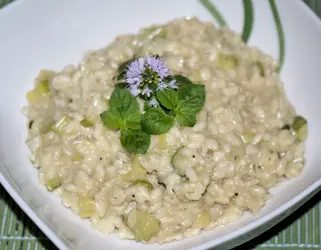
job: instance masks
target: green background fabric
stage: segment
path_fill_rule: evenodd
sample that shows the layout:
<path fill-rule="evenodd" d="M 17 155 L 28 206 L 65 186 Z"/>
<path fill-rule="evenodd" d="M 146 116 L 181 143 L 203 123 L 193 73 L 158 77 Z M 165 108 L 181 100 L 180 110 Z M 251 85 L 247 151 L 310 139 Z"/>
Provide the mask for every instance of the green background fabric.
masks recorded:
<path fill-rule="evenodd" d="M 316 195 L 293 214 L 263 234 L 247 243 L 235 249 L 236 250 L 254 249 L 261 250 L 281 250 L 285 249 L 290 250 L 310 250 L 321 249 L 321 237 L 320 233 L 321 219 L 321 192 Z M 51 242 L 23 212 L 15 203 L 0 184 L 0 250 L 55 250 L 57 249 Z M 305 1 L 321 18 L 321 0 L 305 0 Z M 0 0 L 0 8 L 13 1 L 14 0 Z"/>

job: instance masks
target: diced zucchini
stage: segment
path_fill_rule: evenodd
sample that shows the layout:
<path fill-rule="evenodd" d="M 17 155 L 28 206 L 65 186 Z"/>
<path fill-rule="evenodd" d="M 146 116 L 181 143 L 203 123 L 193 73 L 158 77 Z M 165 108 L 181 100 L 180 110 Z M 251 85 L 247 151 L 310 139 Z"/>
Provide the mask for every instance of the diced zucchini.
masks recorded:
<path fill-rule="evenodd" d="M 152 39 L 150 40 L 157 38 L 166 38 L 167 34 L 167 31 L 165 27 L 159 26 L 151 26 L 151 27 L 143 29 L 142 33 L 140 35 L 140 39 Z"/>
<path fill-rule="evenodd" d="M 73 155 L 72 162 L 78 162 L 82 160 L 83 159 L 83 155 L 79 154 L 76 154 L 74 157 Z"/>
<path fill-rule="evenodd" d="M 149 182 L 144 180 L 138 180 L 131 182 L 135 185 L 140 185 L 145 186 L 147 189 L 151 190 L 153 189 L 153 185 Z"/>
<path fill-rule="evenodd" d="M 64 128 L 69 122 L 70 121 L 68 117 L 66 116 L 63 117 L 51 127 L 52 131 L 56 132 L 58 134 L 62 132 Z"/>
<path fill-rule="evenodd" d="M 243 142 L 243 143 L 247 143 L 251 142 L 256 135 L 254 132 L 248 131 L 249 132 L 245 132 L 241 134 L 241 138 Z"/>
<path fill-rule="evenodd" d="M 87 218 L 93 216 L 95 213 L 95 208 L 94 197 L 90 196 L 80 196 L 78 199 L 79 210 L 79 214 L 81 218 Z"/>
<path fill-rule="evenodd" d="M 296 116 L 292 125 L 292 127 L 295 132 L 298 139 L 302 141 L 306 139 L 307 135 L 307 120 L 301 116 Z"/>
<path fill-rule="evenodd" d="M 135 209 L 133 209 L 129 214 L 127 220 L 127 224 L 133 233 L 136 241 L 142 241 L 140 240 L 148 241 L 156 234 L 160 231 L 160 226 L 161 222 L 157 218 L 150 214 L 146 212 L 142 212 Z"/>
<path fill-rule="evenodd" d="M 39 73 L 37 78 L 42 81 L 43 80 L 47 80 L 51 77 L 56 74 L 56 72 L 48 70 L 41 70 Z"/>
<path fill-rule="evenodd" d="M 236 68 L 238 64 L 238 60 L 237 59 L 234 55 L 228 54 L 224 54 L 220 53 L 218 56 L 218 62 L 220 67 L 225 70 L 231 70 Z"/>
<path fill-rule="evenodd" d="M 61 185 L 61 178 L 58 176 L 56 176 L 52 178 L 47 181 L 46 185 L 48 190 L 51 191 L 52 191 L 57 188 Z"/>
<path fill-rule="evenodd" d="M 158 138 L 158 148 L 162 150 L 165 149 L 166 149 L 167 145 L 166 134 L 161 134 L 163 135 L 159 135 Z"/>
<path fill-rule="evenodd" d="M 53 119 L 46 119 L 42 121 L 40 125 L 40 132 L 46 134 L 44 133 L 48 133 L 50 130 L 51 132 L 51 130 L 55 123 Z"/>
<path fill-rule="evenodd" d="M 35 88 L 27 93 L 27 99 L 30 105 L 31 104 L 37 102 L 41 96 L 45 95 L 49 93 L 50 93 L 50 89 L 48 85 L 48 80 L 42 80 L 44 81 L 40 81 L 35 87 Z"/>
<path fill-rule="evenodd" d="M 204 228 L 209 225 L 211 221 L 211 217 L 209 213 L 205 211 L 204 211 L 197 217 L 196 221 L 195 221 L 193 226 L 197 228 Z"/>
<path fill-rule="evenodd" d="M 133 158 L 131 166 L 131 170 L 128 173 L 121 175 L 121 179 L 124 181 L 132 181 L 130 182 L 141 180 L 145 180 L 147 171 L 143 168 L 137 155 L 136 154 Z"/>
<path fill-rule="evenodd" d="M 94 125 L 92 122 L 85 118 L 86 119 L 84 119 L 81 121 L 80 122 L 81 125 L 85 127 L 93 127 Z"/>

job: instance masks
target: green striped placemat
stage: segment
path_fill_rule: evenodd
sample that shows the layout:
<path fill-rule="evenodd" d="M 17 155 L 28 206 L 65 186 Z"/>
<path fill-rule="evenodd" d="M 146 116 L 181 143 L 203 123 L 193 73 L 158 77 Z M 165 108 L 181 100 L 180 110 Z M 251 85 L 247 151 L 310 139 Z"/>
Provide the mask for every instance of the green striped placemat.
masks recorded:
<path fill-rule="evenodd" d="M 296 212 L 274 227 L 253 240 L 237 248 L 239 250 L 255 249 L 260 250 L 311 250 L 321 249 L 321 237 L 320 232 L 321 220 L 321 192 L 320 192 L 300 208 Z M 15 203 L 0 184 L 0 250 L 55 250 L 57 249 L 50 241 L 24 213 Z M 305 1 L 321 18 L 321 0 L 305 0 Z M 0 8 L 13 1 L 14 0 L 0 0 Z"/>

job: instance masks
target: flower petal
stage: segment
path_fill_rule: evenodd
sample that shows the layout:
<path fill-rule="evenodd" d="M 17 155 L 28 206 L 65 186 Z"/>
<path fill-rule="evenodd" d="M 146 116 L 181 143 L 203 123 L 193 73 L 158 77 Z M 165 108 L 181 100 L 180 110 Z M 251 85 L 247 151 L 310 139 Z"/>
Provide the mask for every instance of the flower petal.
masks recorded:
<path fill-rule="evenodd" d="M 147 87 L 145 87 L 142 91 L 142 95 L 147 95 L 145 96 L 150 97 L 153 92 L 153 90 Z"/>
<path fill-rule="evenodd" d="M 141 93 L 141 90 L 135 85 L 134 85 L 129 88 L 129 89 L 132 95 L 136 97 L 137 96 Z"/>
<path fill-rule="evenodd" d="M 176 80 L 175 79 L 173 80 L 168 83 L 168 87 L 172 88 L 173 89 L 177 89 L 178 87 L 176 84 Z"/>
<path fill-rule="evenodd" d="M 161 84 L 160 82 L 156 90 L 157 91 L 163 91 L 163 90 L 168 88 L 168 86 L 165 82 L 161 82 Z"/>
<path fill-rule="evenodd" d="M 159 102 L 154 98 L 149 102 L 149 106 L 152 107 L 158 107 L 159 106 Z"/>

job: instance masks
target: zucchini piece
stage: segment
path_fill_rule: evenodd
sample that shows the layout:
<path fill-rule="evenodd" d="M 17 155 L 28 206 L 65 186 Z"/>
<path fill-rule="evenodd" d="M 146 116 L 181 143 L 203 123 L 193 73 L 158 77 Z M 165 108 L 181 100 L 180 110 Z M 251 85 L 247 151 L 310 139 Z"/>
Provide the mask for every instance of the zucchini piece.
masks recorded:
<path fill-rule="evenodd" d="M 295 132 L 298 139 L 302 141 L 304 141 L 306 139 L 307 135 L 307 121 L 304 117 L 300 116 L 296 116 L 293 123 L 292 122 L 292 127 Z"/>
<path fill-rule="evenodd" d="M 148 241 L 156 234 L 160 231 L 160 226 L 161 222 L 157 218 L 150 214 L 146 212 L 142 212 L 138 210 L 134 209 L 129 213 L 127 220 L 127 224 L 133 233 L 136 241 Z"/>

